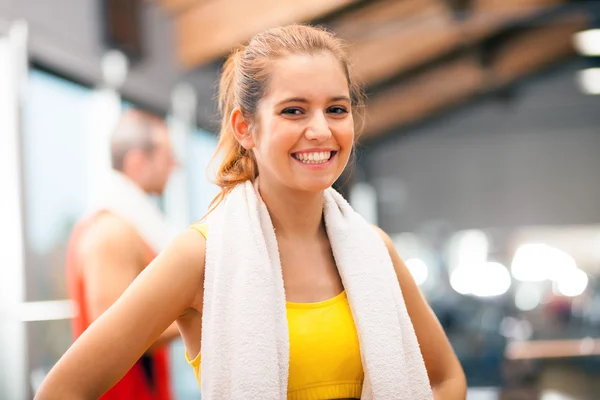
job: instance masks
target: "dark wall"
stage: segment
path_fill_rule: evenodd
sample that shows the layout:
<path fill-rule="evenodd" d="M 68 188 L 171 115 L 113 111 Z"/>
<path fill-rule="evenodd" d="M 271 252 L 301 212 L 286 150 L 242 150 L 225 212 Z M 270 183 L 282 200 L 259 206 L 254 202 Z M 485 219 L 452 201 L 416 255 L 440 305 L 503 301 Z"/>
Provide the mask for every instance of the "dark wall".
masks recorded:
<path fill-rule="evenodd" d="M 578 61 L 574 61 L 523 84 L 512 101 L 506 104 L 493 98 L 482 100 L 443 117 L 397 135 L 371 148 L 363 159 L 369 178 L 376 186 L 379 198 L 379 223 L 391 233 L 418 229 L 428 223 L 441 221 L 455 229 L 532 224 L 584 224 L 600 222 L 600 96 L 588 96 L 581 93 L 576 85 L 575 73 L 583 64 Z"/>

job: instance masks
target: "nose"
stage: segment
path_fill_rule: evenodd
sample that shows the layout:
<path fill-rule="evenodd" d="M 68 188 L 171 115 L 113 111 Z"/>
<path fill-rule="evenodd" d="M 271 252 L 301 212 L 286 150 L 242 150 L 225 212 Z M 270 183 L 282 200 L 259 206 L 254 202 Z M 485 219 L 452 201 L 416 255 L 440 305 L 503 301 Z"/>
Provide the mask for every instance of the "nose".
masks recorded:
<path fill-rule="evenodd" d="M 329 125 L 328 121 L 326 117 L 323 113 L 316 113 L 311 119 L 305 133 L 305 135 L 308 140 L 312 140 L 320 142 L 325 141 L 330 138 L 332 134 Z"/>

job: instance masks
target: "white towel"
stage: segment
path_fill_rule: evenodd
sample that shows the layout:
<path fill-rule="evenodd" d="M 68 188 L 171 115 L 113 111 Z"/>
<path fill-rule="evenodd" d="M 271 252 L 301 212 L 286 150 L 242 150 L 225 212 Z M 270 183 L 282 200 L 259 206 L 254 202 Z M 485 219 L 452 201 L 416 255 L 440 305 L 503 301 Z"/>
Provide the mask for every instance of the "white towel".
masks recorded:
<path fill-rule="evenodd" d="M 175 235 L 171 232 L 161 211 L 151 197 L 125 175 L 115 170 L 110 170 L 104 174 L 92 197 L 90 206 L 87 212 L 91 214 L 104 210 L 112 212 L 133 227 L 149 247 L 157 254 L 165 249 Z"/>
<path fill-rule="evenodd" d="M 267 209 L 254 185 L 248 181 L 237 186 L 208 218 L 210 233 L 207 239 L 207 245 L 201 353 L 201 391 L 204 400 L 239 399 L 281 400 L 287 398 L 289 343 L 284 286 L 275 232 Z M 387 248 L 377 233 L 335 190 L 331 188 L 325 191 L 324 211 L 325 225 L 339 272 L 348 297 L 358 334 L 364 372 L 362 399 L 389 400 L 423 400 L 433 398 L 424 363 Z"/>

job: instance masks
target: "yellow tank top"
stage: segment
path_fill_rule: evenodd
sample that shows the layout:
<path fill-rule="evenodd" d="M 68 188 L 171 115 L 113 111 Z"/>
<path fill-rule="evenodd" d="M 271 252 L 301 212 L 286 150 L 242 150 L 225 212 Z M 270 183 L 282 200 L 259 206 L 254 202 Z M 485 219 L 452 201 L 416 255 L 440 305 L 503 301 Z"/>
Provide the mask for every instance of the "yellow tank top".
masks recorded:
<path fill-rule="evenodd" d="M 364 376 L 362 366 L 358 337 L 346 294 L 343 292 L 334 298 L 316 303 L 286 303 L 290 348 L 290 358 L 288 382 L 288 400 L 307 400 L 360 398 Z M 187 361 L 192 367 L 197 380 L 200 386 L 200 354 L 193 360 L 186 354 Z M 206 224 L 196 224 L 191 226 L 206 237 L 208 229 Z"/>

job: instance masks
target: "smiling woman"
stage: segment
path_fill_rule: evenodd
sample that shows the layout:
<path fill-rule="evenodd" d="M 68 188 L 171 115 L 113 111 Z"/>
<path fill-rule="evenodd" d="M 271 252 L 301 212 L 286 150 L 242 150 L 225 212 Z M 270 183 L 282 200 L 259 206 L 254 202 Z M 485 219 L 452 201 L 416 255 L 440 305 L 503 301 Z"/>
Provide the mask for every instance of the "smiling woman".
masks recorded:
<path fill-rule="evenodd" d="M 348 80 L 338 59 L 329 51 L 322 50 L 306 54 L 294 54 L 275 59 L 271 64 L 268 84 L 257 106 L 255 115 L 245 115 L 240 107 L 232 112 L 231 121 L 232 133 L 245 151 L 252 149 L 252 156 L 260 167 L 261 180 L 274 180 L 279 188 L 291 191 L 316 191 L 326 189 L 341 174 L 347 163 L 354 143 L 354 126 Z"/>
<path fill-rule="evenodd" d="M 247 46 L 240 46 L 227 60 L 224 66 L 220 87 L 219 105 L 223 118 L 217 152 L 225 156 L 216 179 L 217 185 L 224 189 L 213 204 L 218 204 L 235 185 L 248 179 L 254 180 L 258 174 L 257 161 L 261 157 L 265 167 L 261 174 L 263 181 L 266 174 L 276 175 L 280 183 L 296 181 L 290 177 L 294 163 L 289 157 L 306 162 L 298 165 L 313 166 L 324 159 L 319 153 L 329 152 L 328 163 L 323 163 L 322 167 L 329 167 L 326 172 L 323 168 L 308 168 L 303 170 L 330 174 L 321 178 L 325 184 L 335 175 L 339 176 L 347 163 L 355 141 L 354 120 L 362 120 L 364 108 L 363 97 L 360 87 L 352 80 L 351 67 L 343 43 L 332 35 L 320 29 L 307 29 L 303 26 L 290 26 L 283 28 L 273 29 L 256 36 Z M 298 141 L 305 132 L 308 143 Z M 282 160 L 281 150 L 286 150 L 286 161 Z M 300 189 L 311 182 L 305 182 L 295 189 Z"/>
<path fill-rule="evenodd" d="M 247 46 L 237 49 L 225 63 L 220 85 L 219 105 L 223 116 L 217 153 L 223 156 L 215 181 L 222 191 L 215 199 L 205 223 L 195 224 L 178 238 L 140 274 L 123 296 L 82 335 L 47 377 L 38 394 L 38 399 L 95 398 L 111 387 L 172 321 L 176 319 L 204 399 L 412 399 L 463 399 L 467 393 L 464 374 L 445 335 L 387 234 L 365 222 L 332 187 L 348 163 L 355 141 L 355 116 L 362 107 L 360 91 L 354 83 L 343 43 L 326 30 L 296 25 L 268 30 L 255 36 Z"/>

